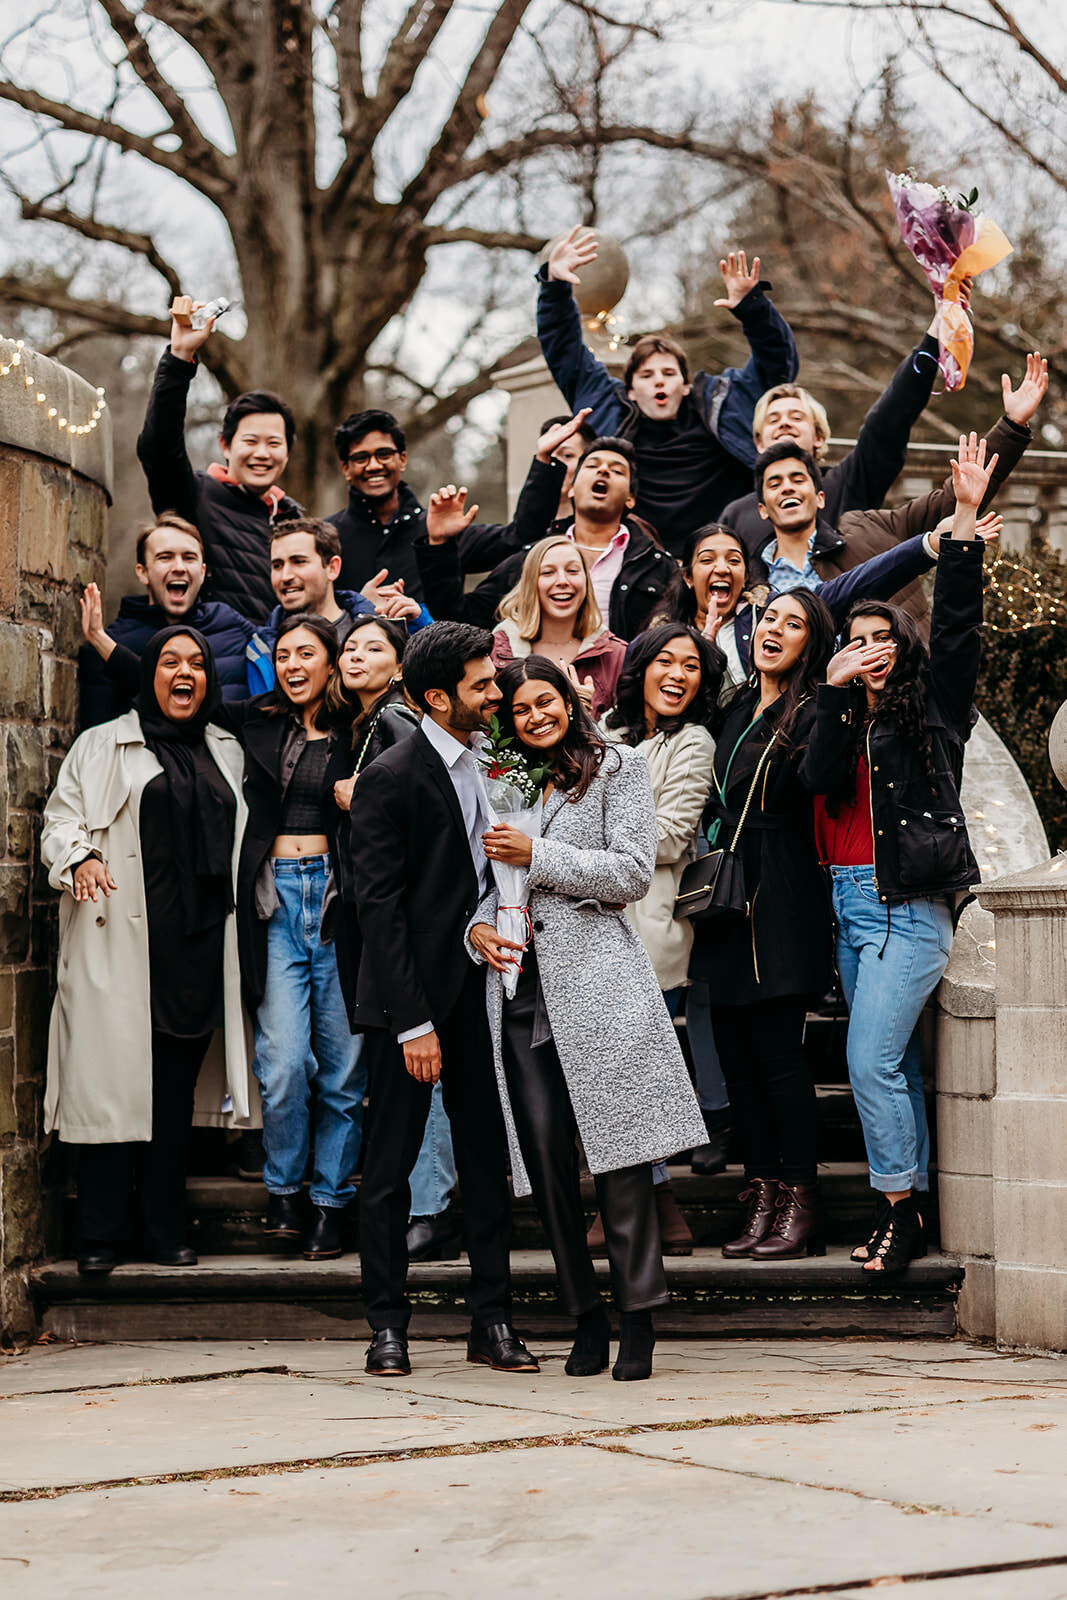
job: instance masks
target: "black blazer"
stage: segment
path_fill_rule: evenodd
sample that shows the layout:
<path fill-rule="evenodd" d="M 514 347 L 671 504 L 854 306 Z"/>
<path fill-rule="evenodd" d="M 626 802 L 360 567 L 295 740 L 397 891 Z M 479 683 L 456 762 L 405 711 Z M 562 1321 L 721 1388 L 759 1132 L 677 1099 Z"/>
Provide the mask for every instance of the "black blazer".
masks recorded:
<path fill-rule="evenodd" d="M 460 806 L 449 772 L 421 730 L 385 752 L 361 773 L 353 794 L 350 816 L 351 857 L 357 909 L 363 945 L 357 978 L 353 1026 L 356 1031 L 377 1027 L 397 1034 L 431 1020 L 435 1026 L 453 1010 L 472 967 L 464 945 L 464 931 L 478 904 L 478 882 Z"/>

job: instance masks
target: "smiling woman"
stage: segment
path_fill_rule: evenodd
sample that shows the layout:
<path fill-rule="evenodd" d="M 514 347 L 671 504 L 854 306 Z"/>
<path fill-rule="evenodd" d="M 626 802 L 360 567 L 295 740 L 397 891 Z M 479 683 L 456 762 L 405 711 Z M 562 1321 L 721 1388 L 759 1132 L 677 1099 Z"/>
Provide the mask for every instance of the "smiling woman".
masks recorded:
<path fill-rule="evenodd" d="M 46 807 L 40 850 L 53 887 L 63 892 L 57 989 L 49 1041 L 46 1126 L 79 1149 L 79 1269 L 91 1273 L 108 1273 L 130 1246 L 131 1201 L 136 1191 L 142 1245 L 151 1259 L 173 1266 L 196 1264 L 186 1239 L 184 1199 L 186 1143 L 197 1079 L 214 1033 L 222 1031 L 227 1088 L 239 1116 L 247 1117 L 249 1097 L 236 933 L 235 890 L 246 811 L 241 797 L 242 757 L 236 741 L 208 725 L 221 700 L 207 640 L 181 625 L 158 633 L 147 648 L 136 710 L 83 734 L 69 751 Z M 100 1006 L 102 992 L 116 1003 Z M 147 985 L 130 980 L 146 972 Z"/>
<path fill-rule="evenodd" d="M 500 604 L 501 622 L 494 631 L 493 660 L 498 666 L 536 654 L 547 657 L 567 672 L 594 717 L 600 715 L 612 701 L 626 651 L 626 643 L 606 629 L 591 586 L 586 558 L 582 549 L 566 537 L 549 537 L 536 543 L 526 556 L 519 581 Z"/>

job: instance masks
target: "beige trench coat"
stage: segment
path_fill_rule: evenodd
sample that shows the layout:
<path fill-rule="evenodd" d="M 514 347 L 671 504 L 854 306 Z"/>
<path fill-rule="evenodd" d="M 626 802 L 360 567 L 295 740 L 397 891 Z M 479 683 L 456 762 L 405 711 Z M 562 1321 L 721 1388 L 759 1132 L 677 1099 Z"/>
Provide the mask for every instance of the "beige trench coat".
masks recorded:
<path fill-rule="evenodd" d="M 62 892 L 57 987 L 50 1023 L 44 1129 L 71 1143 L 146 1141 L 151 1137 L 151 1033 L 148 938 L 139 828 L 142 789 L 163 769 L 144 742 L 136 711 L 82 733 L 66 756 L 45 809 L 40 851 L 53 888 Z M 224 934 L 224 1026 L 214 1037 L 197 1083 L 197 1123 L 247 1125 L 259 1103 L 252 1091 L 250 1033 L 242 1003 L 235 915 L 231 912 Z M 236 831 L 232 861 L 234 885 L 247 811 L 242 795 L 243 753 L 230 734 L 208 727 L 205 743 L 237 799 Z M 73 897 L 73 869 L 94 850 L 106 864 L 117 886 L 111 897 L 77 903 Z M 222 1111 L 227 1092 L 233 1112 Z"/>
<path fill-rule="evenodd" d="M 653 881 L 644 899 L 626 906 L 627 916 L 643 941 L 663 991 L 686 985 L 694 930 L 689 920 L 674 921 L 674 902 L 683 871 L 696 854 L 696 833 L 711 790 L 715 743 L 704 727 L 689 723 L 670 736 L 659 733 L 635 746 L 648 762 L 656 814 L 657 852 Z M 616 740 L 618 735 L 608 730 L 605 737 Z"/>

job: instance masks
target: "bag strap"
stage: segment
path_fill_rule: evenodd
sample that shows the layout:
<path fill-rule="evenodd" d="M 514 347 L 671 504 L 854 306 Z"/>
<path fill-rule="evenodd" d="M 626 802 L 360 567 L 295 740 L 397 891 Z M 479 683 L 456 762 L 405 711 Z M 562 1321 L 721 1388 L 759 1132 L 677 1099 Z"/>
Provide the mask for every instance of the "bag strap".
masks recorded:
<path fill-rule="evenodd" d="M 720 800 L 725 804 L 725 795 L 734 759 L 738 751 L 751 732 L 762 719 L 763 715 L 762 709 L 740 734 L 730 754 L 721 783 L 716 776 L 714 780 L 719 793 Z"/>
<path fill-rule="evenodd" d="M 735 853 L 744 823 L 747 817 L 761 773 L 774 745 L 777 735 L 776 729 L 764 750 L 756 767 L 747 797 L 731 843 L 729 849 L 729 853 Z"/>

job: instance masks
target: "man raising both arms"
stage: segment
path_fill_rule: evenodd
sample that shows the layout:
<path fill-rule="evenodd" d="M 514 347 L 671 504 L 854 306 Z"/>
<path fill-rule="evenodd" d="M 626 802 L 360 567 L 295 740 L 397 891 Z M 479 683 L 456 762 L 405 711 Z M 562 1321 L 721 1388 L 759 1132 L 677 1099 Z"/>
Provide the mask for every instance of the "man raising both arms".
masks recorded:
<path fill-rule="evenodd" d="M 229 403 L 218 438 L 225 464 L 212 464 L 206 473 L 194 471 L 188 457 L 184 435 L 188 390 L 198 367 L 198 353 L 211 334 L 214 318 L 201 330 L 172 322 L 170 346 L 160 358 L 137 448 L 155 514 L 173 510 L 196 526 L 201 534 L 210 575 L 208 593 L 258 623 L 264 621 L 274 605 L 268 554 L 271 523 L 302 516 L 302 508 L 279 488 L 295 435 L 295 417 L 286 402 L 270 391 L 249 391 Z"/>
<path fill-rule="evenodd" d="M 640 484 L 635 510 L 655 528 L 665 547 L 677 556 L 688 531 L 715 519 L 727 502 L 748 491 L 756 455 L 752 434 L 753 410 L 760 395 L 773 385 L 794 380 L 799 366 L 793 334 L 766 294 L 757 257 L 749 268 L 744 252 L 730 254 L 721 262 L 727 295 L 715 303 L 728 309 L 740 323 L 752 353 L 747 366 L 715 375 L 699 371 L 691 381 L 683 348 L 667 336 L 647 336 L 634 345 L 622 381 L 616 381 L 583 341 L 580 315 L 570 286 L 580 282 L 579 271 L 596 260 L 596 241 L 591 231 L 576 227 L 556 246 L 540 269 L 537 329 L 542 352 L 556 383 L 574 411 L 588 405 L 597 435 L 628 438 L 635 446 Z"/>

